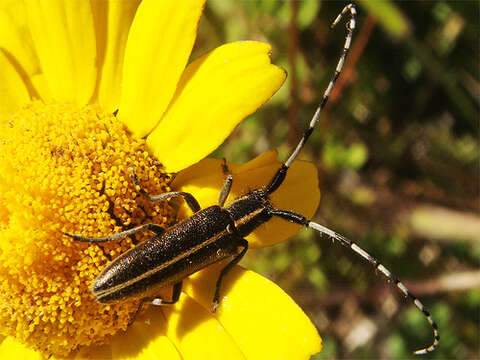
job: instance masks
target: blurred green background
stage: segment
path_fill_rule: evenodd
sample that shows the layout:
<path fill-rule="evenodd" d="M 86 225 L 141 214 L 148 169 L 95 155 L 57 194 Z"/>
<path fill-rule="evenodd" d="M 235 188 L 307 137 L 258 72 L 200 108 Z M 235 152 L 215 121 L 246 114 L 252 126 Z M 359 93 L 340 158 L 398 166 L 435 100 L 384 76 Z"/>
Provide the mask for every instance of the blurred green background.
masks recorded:
<path fill-rule="evenodd" d="M 349 237 L 377 258 L 406 284 L 430 309 L 442 332 L 439 350 L 422 358 L 431 359 L 475 359 L 479 357 L 480 251 L 479 179 L 479 3 L 475 1 L 400 1 L 358 1 L 357 27 L 349 57 L 319 125 L 300 157 L 318 165 L 322 199 L 315 220 Z M 411 352 L 432 342 L 431 328 L 421 313 L 367 263 L 347 249 L 305 229 L 289 241 L 271 248 L 251 251 L 241 264 L 272 279 L 290 294 L 312 319 L 324 339 L 324 351 L 313 359 L 389 358 L 414 358 Z M 297 2 L 261 0 L 238 1 L 209 0 L 200 28 L 194 57 L 225 42 L 249 39 L 266 41 L 273 45 L 273 62 L 287 69 L 289 76 L 286 84 L 262 109 L 242 123 L 214 156 L 242 163 L 271 148 L 279 149 L 279 159 L 286 159 L 312 115 L 335 68 L 345 37 L 345 21 L 331 31 L 329 25 L 346 3 L 338 1 L 305 0 Z"/>

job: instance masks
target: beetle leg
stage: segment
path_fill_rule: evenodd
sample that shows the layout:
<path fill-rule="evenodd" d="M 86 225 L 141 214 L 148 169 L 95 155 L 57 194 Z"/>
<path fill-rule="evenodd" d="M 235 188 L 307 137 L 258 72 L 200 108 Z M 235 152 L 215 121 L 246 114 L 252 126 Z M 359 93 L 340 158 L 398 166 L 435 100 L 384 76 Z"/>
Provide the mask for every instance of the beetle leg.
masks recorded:
<path fill-rule="evenodd" d="M 200 210 L 201 208 L 198 202 L 193 196 L 192 194 L 185 192 L 168 192 L 170 193 L 165 193 L 163 194 L 150 197 L 147 194 L 147 198 L 151 201 L 156 202 L 179 196 L 182 196 L 186 202 L 189 207 L 194 213 Z"/>
<path fill-rule="evenodd" d="M 172 297 L 170 301 L 167 301 L 160 298 L 155 298 L 149 297 L 143 298 L 141 299 L 138 307 L 128 324 L 128 326 L 132 325 L 136 318 L 143 308 L 144 304 L 146 303 L 150 303 L 153 305 L 158 306 L 166 304 L 175 304 L 179 299 L 181 294 L 182 286 L 182 281 L 178 282 L 179 283 L 174 284 L 173 288 Z"/>
<path fill-rule="evenodd" d="M 136 311 L 129 321 L 127 327 L 128 325 L 128 327 L 132 325 L 143 308 L 143 305 L 146 303 L 151 301 L 151 299 L 149 298 L 145 298 L 141 299 Z"/>
<path fill-rule="evenodd" d="M 159 195 L 153 196 L 149 196 L 145 190 L 141 188 L 137 177 L 134 171 L 134 167 L 131 167 L 132 173 L 131 177 L 133 182 L 140 187 L 140 193 L 148 200 L 152 202 L 156 202 L 168 199 L 173 197 L 182 196 L 190 208 L 194 213 L 200 210 L 201 208 L 198 202 L 191 193 L 183 192 L 170 192 Z"/>
<path fill-rule="evenodd" d="M 227 176 L 225 180 L 224 184 L 220 193 L 218 203 L 219 201 L 219 206 L 223 207 L 226 200 L 230 192 L 233 181 L 233 177 L 228 167 L 227 163 L 225 159 L 223 159 L 222 169 L 223 173 Z"/>
<path fill-rule="evenodd" d="M 232 268 L 235 265 L 243 258 L 248 249 L 248 241 L 242 238 L 240 242 L 239 246 L 243 246 L 242 251 L 235 256 L 232 261 L 225 266 L 221 271 L 218 279 L 216 285 L 215 294 L 213 300 L 213 307 L 212 312 L 216 312 L 216 310 L 219 304 L 220 294 L 221 283 L 223 278 Z"/>
<path fill-rule="evenodd" d="M 93 238 L 85 237 L 78 235 L 71 234 L 66 232 L 61 232 L 65 235 L 71 237 L 74 241 L 83 242 L 87 242 L 96 243 L 114 241 L 134 234 L 141 231 L 146 230 L 150 230 L 154 232 L 158 235 L 162 234 L 166 230 L 162 226 L 151 223 L 147 223 L 149 224 L 144 224 L 134 228 L 115 234 L 105 237 Z"/>
<path fill-rule="evenodd" d="M 170 301 L 164 300 L 160 298 L 156 298 L 150 299 L 153 305 L 158 306 L 166 304 L 174 304 L 179 300 L 182 288 L 182 281 L 179 282 L 174 284 L 172 294 L 171 300 Z"/>

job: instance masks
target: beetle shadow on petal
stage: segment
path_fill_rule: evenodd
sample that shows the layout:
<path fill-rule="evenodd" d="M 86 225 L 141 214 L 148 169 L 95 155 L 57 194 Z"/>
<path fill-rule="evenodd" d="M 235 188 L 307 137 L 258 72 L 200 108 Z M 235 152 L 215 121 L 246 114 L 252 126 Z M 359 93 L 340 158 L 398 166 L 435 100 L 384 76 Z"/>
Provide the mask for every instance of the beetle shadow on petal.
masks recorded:
<path fill-rule="evenodd" d="M 218 328 L 220 324 L 219 324 L 211 311 L 208 311 L 194 299 L 190 297 L 186 294 L 182 294 L 180 300 L 172 307 L 166 306 L 162 308 L 164 314 L 168 325 L 167 335 L 173 339 L 177 339 L 180 343 L 184 338 L 186 336 L 190 336 L 196 332 L 197 332 L 199 336 L 213 327 Z"/>
<path fill-rule="evenodd" d="M 210 266 L 194 274 L 184 281 L 184 291 L 196 301 L 202 305 L 208 312 L 218 315 L 224 306 L 228 306 L 228 295 L 237 280 L 241 277 L 241 273 L 231 271 L 225 275 L 222 281 L 220 291 L 220 302 L 216 313 L 213 313 L 213 299 L 215 292 L 216 284 L 221 271 L 232 259 L 226 259 Z"/>

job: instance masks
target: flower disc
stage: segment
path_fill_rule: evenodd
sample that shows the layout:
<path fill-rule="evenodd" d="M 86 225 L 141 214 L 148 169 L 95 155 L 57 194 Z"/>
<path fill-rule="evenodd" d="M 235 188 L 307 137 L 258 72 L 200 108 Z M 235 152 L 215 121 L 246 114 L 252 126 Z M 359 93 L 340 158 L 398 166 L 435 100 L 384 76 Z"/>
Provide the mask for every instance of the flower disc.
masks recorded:
<path fill-rule="evenodd" d="M 82 107 L 34 102 L 0 123 L 0 334 L 14 337 L 46 355 L 65 355 L 82 345 L 105 342 L 109 337 L 127 326 L 138 306 L 138 302 L 126 302 L 110 305 L 96 303 L 89 289 L 100 271 L 109 261 L 149 236 L 149 232 L 111 243 L 89 244 L 74 242 L 68 237 L 62 235 L 62 231 L 89 237 L 103 237 L 149 221 L 167 227 L 174 222 L 175 211 L 165 202 L 152 204 L 141 195 L 131 178 L 133 166 L 143 189 L 153 195 L 169 191 L 168 183 L 170 176 L 163 171 L 161 165 L 148 154 L 144 140 L 133 139 L 114 115 L 103 113 L 93 106 Z"/>

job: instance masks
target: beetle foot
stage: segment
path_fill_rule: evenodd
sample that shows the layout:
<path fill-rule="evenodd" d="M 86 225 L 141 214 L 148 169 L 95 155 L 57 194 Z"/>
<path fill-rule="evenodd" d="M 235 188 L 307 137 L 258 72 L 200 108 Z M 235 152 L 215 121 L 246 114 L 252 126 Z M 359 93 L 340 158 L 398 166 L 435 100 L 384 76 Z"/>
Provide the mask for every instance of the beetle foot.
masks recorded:
<path fill-rule="evenodd" d="M 152 305 L 159 306 L 161 306 L 163 304 L 163 300 L 160 298 L 156 298 L 151 301 Z"/>

